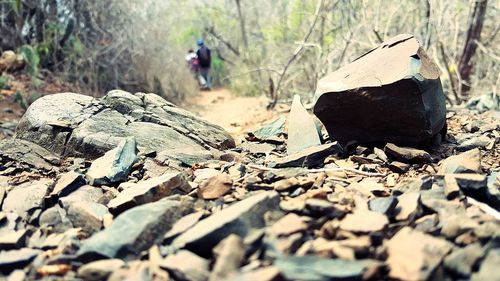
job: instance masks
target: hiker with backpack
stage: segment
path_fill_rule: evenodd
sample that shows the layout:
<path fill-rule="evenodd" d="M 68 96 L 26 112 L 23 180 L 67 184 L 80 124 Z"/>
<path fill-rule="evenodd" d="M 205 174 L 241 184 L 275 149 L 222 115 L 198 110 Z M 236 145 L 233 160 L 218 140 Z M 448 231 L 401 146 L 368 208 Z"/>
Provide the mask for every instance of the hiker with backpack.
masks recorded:
<path fill-rule="evenodd" d="M 198 49 L 196 53 L 198 59 L 199 67 L 199 72 L 200 76 L 204 79 L 200 79 L 200 80 L 204 80 L 205 84 L 201 86 L 203 89 L 210 90 L 211 88 L 211 83 L 209 74 L 210 70 L 211 62 L 211 52 L 209 48 L 205 46 L 204 42 L 201 38 L 197 41 Z"/>

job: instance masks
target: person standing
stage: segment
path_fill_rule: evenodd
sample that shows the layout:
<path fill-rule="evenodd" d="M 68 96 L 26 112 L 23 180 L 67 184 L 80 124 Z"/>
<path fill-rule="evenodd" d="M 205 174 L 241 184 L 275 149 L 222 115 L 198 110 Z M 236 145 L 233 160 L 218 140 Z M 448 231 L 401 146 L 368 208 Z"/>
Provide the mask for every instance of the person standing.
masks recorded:
<path fill-rule="evenodd" d="M 196 52 L 199 64 L 199 72 L 205 81 L 204 89 L 209 90 L 211 89 L 211 84 L 209 72 L 210 72 L 211 60 L 211 52 L 209 48 L 205 46 L 204 41 L 200 38 L 197 42 L 198 48 L 197 52 Z"/>

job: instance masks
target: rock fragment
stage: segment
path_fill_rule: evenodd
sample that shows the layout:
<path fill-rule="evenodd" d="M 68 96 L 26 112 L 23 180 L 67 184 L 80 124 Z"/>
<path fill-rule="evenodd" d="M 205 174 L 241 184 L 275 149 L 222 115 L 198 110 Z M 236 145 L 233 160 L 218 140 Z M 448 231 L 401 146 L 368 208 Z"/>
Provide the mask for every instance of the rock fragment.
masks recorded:
<path fill-rule="evenodd" d="M 341 221 L 340 226 L 341 229 L 357 233 L 367 233 L 381 231 L 387 226 L 389 222 L 388 218 L 384 215 L 378 212 L 371 211 L 365 210 L 357 210 L 353 213 L 348 215 Z"/>
<path fill-rule="evenodd" d="M 222 210 L 202 220 L 174 240 L 172 245 L 176 248 L 185 248 L 194 252 L 202 256 L 209 256 L 213 247 L 230 234 L 235 234 L 241 237 L 245 237 L 266 225 L 263 216 L 265 212 L 278 209 L 279 199 L 279 194 L 273 190 L 268 192 L 263 192 L 253 195 Z"/>
<path fill-rule="evenodd" d="M 313 167 L 322 164 L 324 160 L 327 156 L 331 155 L 339 151 L 338 144 L 334 143 L 325 144 L 308 148 L 296 153 L 280 159 L 275 162 L 275 168 L 290 167 Z"/>
<path fill-rule="evenodd" d="M 71 171 L 70 172 L 63 174 L 57 181 L 52 191 L 49 196 L 49 197 L 53 198 L 57 198 L 61 197 L 66 196 L 77 189 L 85 184 L 84 175 Z"/>
<path fill-rule="evenodd" d="M 444 257 L 453 247 L 451 243 L 443 239 L 439 239 L 412 229 L 409 227 L 405 227 L 389 240 L 387 244 L 388 257 L 387 262 L 390 268 L 389 277 L 405 280 L 427 280 L 439 265 Z"/>
<path fill-rule="evenodd" d="M 389 143 L 385 146 L 384 150 L 387 155 L 399 161 L 406 163 L 427 163 L 431 161 L 431 157 L 429 153 L 423 150 L 413 148 L 403 147 L 396 146 L 395 144 Z"/>
<path fill-rule="evenodd" d="M 15 187 L 8 193 L 4 201 L 2 210 L 5 212 L 13 211 L 23 217 L 29 214 L 32 214 L 35 210 L 43 208 L 44 204 L 44 198 L 48 192 L 49 188 L 53 181 L 49 179 L 42 179 L 38 181 L 26 183 Z"/>
<path fill-rule="evenodd" d="M 142 205 L 131 209 L 123 213 L 116 218 L 111 226 L 95 234 L 85 241 L 77 254 L 81 260 L 87 261 L 102 258 L 114 258 L 129 259 L 135 257 L 142 251 L 147 249 L 156 242 L 160 242 L 163 236 L 181 216 L 190 211 L 190 206 L 183 206 L 180 202 L 164 200 Z"/>
<path fill-rule="evenodd" d="M 374 276 L 380 266 L 379 262 L 372 260 L 363 260 L 347 261 L 339 259 L 327 259 L 315 256 L 284 256 L 278 258 L 274 264 L 280 271 L 283 276 L 288 280 L 313 280 L 317 281 L 340 280 L 360 280 L 367 279 Z"/>
<path fill-rule="evenodd" d="M 28 248 L 23 248 L 18 250 L 2 251 L 0 253 L 0 272 L 7 273 L 11 272 L 15 269 L 22 268 L 31 262 L 37 256 L 42 252 L 42 251 Z"/>
<path fill-rule="evenodd" d="M 498 265 L 500 264 L 500 249 L 496 248 L 498 249 L 493 249 L 489 251 L 486 257 L 481 264 L 478 272 L 473 274 L 471 279 L 472 281 L 489 280 L 500 280 L 500 273 L 498 269 Z"/>
<path fill-rule="evenodd" d="M 477 243 L 473 243 L 463 248 L 455 250 L 444 259 L 444 265 L 447 270 L 453 272 L 456 276 L 463 277 L 468 277 L 471 275 L 473 268 L 476 263 L 483 255 L 485 251 L 481 245 Z"/>
<path fill-rule="evenodd" d="M 291 107 L 290 114 L 288 120 L 288 128 L 287 151 L 288 155 L 292 155 L 308 148 L 318 146 L 321 144 L 319 135 L 315 124 L 312 118 L 303 106 L 300 100 L 300 96 L 295 94 Z"/>
<path fill-rule="evenodd" d="M 199 185 L 198 193 L 198 197 L 202 199 L 217 199 L 221 197 L 230 191 L 233 185 L 233 182 L 230 176 L 226 174 L 221 173 L 204 181 Z"/>
<path fill-rule="evenodd" d="M 104 205 L 92 202 L 76 202 L 68 208 L 67 218 L 70 220 L 74 227 L 80 227 L 85 232 L 89 235 L 99 231 L 103 226 L 103 221 L 105 216 L 109 214 L 108 207 L 107 209 Z"/>
<path fill-rule="evenodd" d="M 118 194 L 118 196 L 111 200 L 107 205 L 112 213 L 117 214 L 136 206 L 157 201 L 176 192 L 181 193 L 188 193 L 191 189 L 183 173 L 178 172 L 176 173 L 168 173 L 156 178 L 149 179 L 144 181 L 133 184 L 129 187 Z"/>
<path fill-rule="evenodd" d="M 86 175 L 91 185 L 95 185 L 99 186 L 123 181 L 127 179 L 133 165 L 137 159 L 137 151 L 135 138 L 127 138 L 119 143 L 117 147 L 107 152 L 101 157 L 93 161 Z"/>
<path fill-rule="evenodd" d="M 392 216 L 398 203 L 398 199 L 394 196 L 389 196 L 387 197 L 381 197 L 375 198 L 369 201 L 369 209 L 372 211 L 378 212 L 384 214 L 388 216 Z"/>
<path fill-rule="evenodd" d="M 466 152 L 456 155 L 451 156 L 445 159 L 441 164 L 438 174 L 444 174 L 467 173 L 481 173 L 481 154 L 479 149 L 473 149 Z"/>
<path fill-rule="evenodd" d="M 165 269 L 169 271 L 176 279 L 185 280 L 200 281 L 204 281 L 208 280 L 209 274 L 209 261 L 193 253 L 186 250 L 182 250 L 174 255 L 167 256 L 161 263 L 160 266 Z"/>
<path fill-rule="evenodd" d="M 274 120 L 260 128 L 252 132 L 253 135 L 259 140 L 264 141 L 275 137 L 284 132 L 284 129 L 286 120 L 287 119 L 283 116 Z"/>
<path fill-rule="evenodd" d="M 233 234 L 230 235 L 219 243 L 214 250 L 214 253 L 216 257 L 216 260 L 211 273 L 209 280 L 212 281 L 224 280 L 237 271 L 237 270 L 241 265 L 244 260 L 245 256 L 245 247 L 243 242 L 239 236 Z"/>
<path fill-rule="evenodd" d="M 92 281 L 94 280 L 98 281 L 103 280 L 107 280 L 108 276 L 114 271 L 124 266 L 125 262 L 119 259 L 107 259 L 105 260 L 101 260 L 88 263 L 84 265 L 78 269 L 78 276 L 84 280 Z"/>

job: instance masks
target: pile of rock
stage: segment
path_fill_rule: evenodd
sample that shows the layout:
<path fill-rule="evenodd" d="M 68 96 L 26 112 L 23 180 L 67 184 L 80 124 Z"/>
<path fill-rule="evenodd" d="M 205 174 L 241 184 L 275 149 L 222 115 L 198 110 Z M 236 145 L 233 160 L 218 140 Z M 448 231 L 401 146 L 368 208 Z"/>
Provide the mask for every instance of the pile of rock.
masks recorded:
<path fill-rule="evenodd" d="M 467 110 L 447 113 L 448 134 L 440 146 L 424 150 L 392 143 L 384 143 L 370 146 L 351 142 L 348 147 L 330 140 L 296 98 L 288 120 L 288 134 L 284 131 L 286 119 L 282 117 L 249 134 L 245 142 L 233 149 L 234 142 L 222 129 L 206 122 L 152 94 L 132 94 L 114 90 L 102 99 L 93 99 L 74 94 L 48 96 L 33 104 L 21 121 L 15 138 L 0 142 L 0 273 L 12 280 L 31 280 L 47 277 L 51 280 L 276 280 L 498 280 L 500 222 L 500 190 L 498 148 L 500 122 L 493 112 L 477 114 Z"/>

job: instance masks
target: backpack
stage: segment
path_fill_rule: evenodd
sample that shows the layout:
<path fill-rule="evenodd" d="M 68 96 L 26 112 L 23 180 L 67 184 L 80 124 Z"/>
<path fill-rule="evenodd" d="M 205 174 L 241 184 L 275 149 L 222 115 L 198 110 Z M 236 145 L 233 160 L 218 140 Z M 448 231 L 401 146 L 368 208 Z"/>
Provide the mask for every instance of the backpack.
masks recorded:
<path fill-rule="evenodd" d="M 210 51 L 207 47 L 203 46 L 197 52 L 197 54 L 200 66 L 203 67 L 209 67 L 211 63 L 211 60 Z"/>

